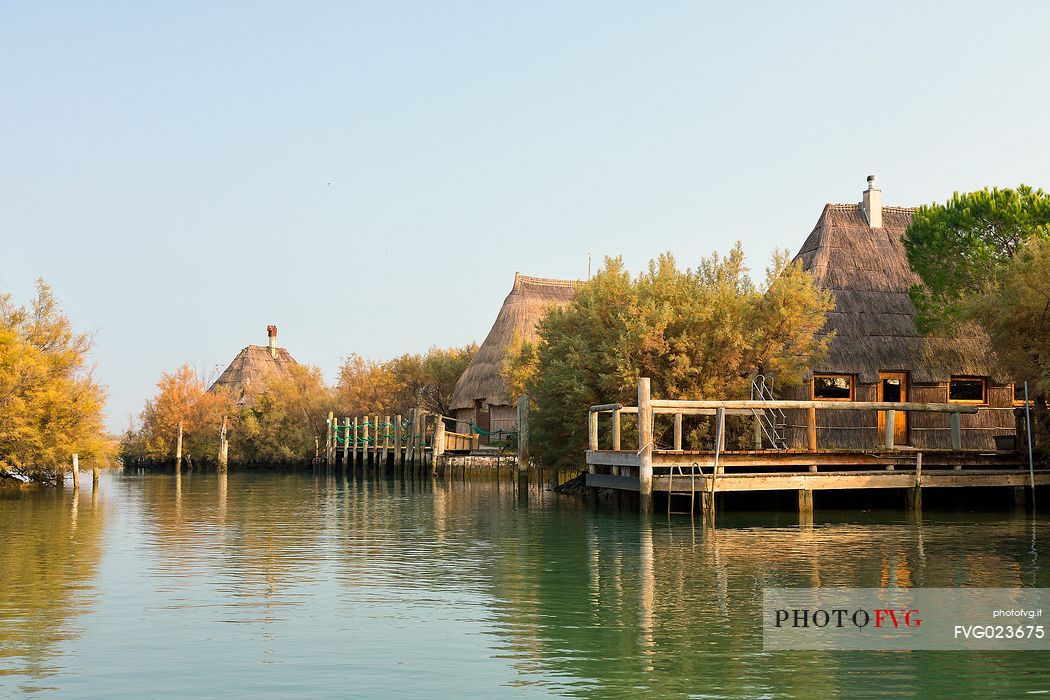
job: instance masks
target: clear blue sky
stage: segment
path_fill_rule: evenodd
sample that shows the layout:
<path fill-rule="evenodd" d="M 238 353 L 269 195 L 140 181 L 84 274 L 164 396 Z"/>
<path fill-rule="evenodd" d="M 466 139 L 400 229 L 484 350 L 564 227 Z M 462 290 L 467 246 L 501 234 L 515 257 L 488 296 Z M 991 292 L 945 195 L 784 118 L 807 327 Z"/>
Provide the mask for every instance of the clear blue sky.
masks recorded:
<path fill-rule="evenodd" d="M 267 323 L 279 325 L 281 345 L 334 380 L 341 358 L 354 351 L 372 359 L 483 339 L 515 273 L 565 278 L 586 276 L 587 255 L 621 254 L 634 271 L 666 249 L 685 265 L 741 239 L 756 271 L 763 268 L 773 247 L 799 248 L 826 202 L 858 202 L 866 174 L 877 173 L 888 205 L 945 200 L 953 191 L 1023 182 L 1050 188 L 1050 92 L 1047 88 L 1050 3 L 901 3 L 331 2 L 0 2 L 0 288 L 25 301 L 37 276 L 45 277 L 79 328 L 94 333 L 96 375 L 110 387 L 109 425 L 120 430 L 153 391 L 160 374 L 187 362 L 203 370 L 221 369 L 247 343 L 263 344 Z"/>

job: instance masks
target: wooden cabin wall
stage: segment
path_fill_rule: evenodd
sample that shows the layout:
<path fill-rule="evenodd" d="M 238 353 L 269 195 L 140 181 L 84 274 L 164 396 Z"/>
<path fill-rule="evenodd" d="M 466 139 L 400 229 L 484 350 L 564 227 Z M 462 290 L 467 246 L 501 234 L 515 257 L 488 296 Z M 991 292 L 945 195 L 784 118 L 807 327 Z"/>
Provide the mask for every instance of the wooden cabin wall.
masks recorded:
<path fill-rule="evenodd" d="M 988 386 L 988 406 L 980 406 L 978 414 L 965 414 L 961 415 L 962 445 L 963 449 L 995 450 L 995 435 L 1016 435 L 1016 421 L 1014 413 L 1012 386 Z M 817 448 L 873 449 L 879 445 L 877 412 L 871 411 L 821 411 L 817 410 Z M 950 418 L 948 414 L 924 413 L 910 413 L 909 436 L 910 445 L 922 449 L 951 449 Z M 786 434 L 788 447 L 802 449 L 807 447 L 806 410 L 786 411 L 788 428 Z M 943 403 L 947 401 L 947 383 L 923 385 L 914 384 L 910 388 L 910 401 L 922 403 Z M 856 384 L 855 396 L 856 401 L 877 401 L 877 384 Z M 783 389 L 781 398 L 788 400 L 807 400 L 811 398 L 809 385 Z"/>

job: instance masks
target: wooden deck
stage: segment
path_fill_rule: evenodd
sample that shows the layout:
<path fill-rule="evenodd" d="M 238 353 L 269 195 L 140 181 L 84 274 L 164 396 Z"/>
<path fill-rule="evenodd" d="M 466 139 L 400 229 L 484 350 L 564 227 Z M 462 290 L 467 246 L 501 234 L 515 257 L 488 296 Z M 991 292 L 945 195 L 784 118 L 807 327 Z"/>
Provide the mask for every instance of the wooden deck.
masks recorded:
<path fill-rule="evenodd" d="M 715 494 L 729 492 L 798 491 L 800 512 L 812 512 L 812 492 L 830 490 L 905 489 L 914 505 L 920 504 L 922 490 L 933 488 L 1000 487 L 1015 488 L 1050 485 L 1050 469 L 1033 470 L 1027 455 L 1016 452 L 997 452 L 963 449 L 960 437 L 960 414 L 977 412 L 977 407 L 954 403 L 780 401 L 772 399 L 725 401 L 651 400 L 649 379 L 641 378 L 638 389 L 638 405 L 604 404 L 591 406 L 588 415 L 587 486 L 639 493 L 641 510 L 651 511 L 653 493 L 702 495 L 702 510 L 713 514 Z M 816 411 L 856 411 L 879 412 L 884 418 L 886 427 L 879 443 L 867 449 L 846 449 L 817 445 Z M 950 416 L 950 449 L 918 449 L 895 443 L 894 415 L 914 413 L 941 413 Z M 775 416 L 790 408 L 807 410 L 807 438 L 805 447 L 786 449 L 786 443 L 778 438 Z M 682 420 L 685 415 L 710 415 L 713 419 L 712 450 L 683 450 Z M 755 450 L 726 449 L 726 416 L 752 423 Z M 621 449 L 621 416 L 625 414 L 637 414 L 637 449 Z M 669 414 L 674 417 L 672 438 L 660 446 L 653 432 L 655 414 Z M 612 418 L 607 439 L 613 449 L 599 449 L 599 419 L 602 414 Z M 672 442 L 675 449 L 662 449 Z"/>

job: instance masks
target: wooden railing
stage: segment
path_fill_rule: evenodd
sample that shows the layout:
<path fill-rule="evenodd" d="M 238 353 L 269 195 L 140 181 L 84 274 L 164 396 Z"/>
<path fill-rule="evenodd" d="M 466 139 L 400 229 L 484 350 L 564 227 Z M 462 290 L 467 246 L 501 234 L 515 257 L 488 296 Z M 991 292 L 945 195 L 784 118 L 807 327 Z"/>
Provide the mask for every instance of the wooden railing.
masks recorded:
<path fill-rule="evenodd" d="M 956 450 L 961 450 L 961 414 L 976 414 L 978 410 L 977 406 L 949 403 L 800 401 L 796 400 L 774 401 L 734 400 L 723 401 L 703 400 L 652 400 L 650 393 L 650 378 L 640 378 L 638 384 L 638 406 L 630 406 L 614 403 L 594 405 L 588 409 L 588 451 L 598 451 L 598 419 L 601 414 L 607 413 L 612 415 L 612 450 L 621 451 L 621 416 L 625 414 L 638 414 L 638 448 L 640 489 L 643 496 L 651 496 L 652 484 L 653 420 L 656 414 L 673 415 L 674 450 L 682 450 L 682 418 L 688 415 L 713 415 L 715 424 L 714 461 L 716 474 L 720 455 L 725 449 L 725 419 L 727 415 L 755 416 L 761 411 L 773 409 L 807 411 L 807 449 L 815 453 L 818 449 L 816 415 L 817 410 L 836 411 L 881 411 L 885 413 L 885 446 L 891 450 L 894 446 L 895 418 L 897 412 L 950 413 L 951 446 Z"/>

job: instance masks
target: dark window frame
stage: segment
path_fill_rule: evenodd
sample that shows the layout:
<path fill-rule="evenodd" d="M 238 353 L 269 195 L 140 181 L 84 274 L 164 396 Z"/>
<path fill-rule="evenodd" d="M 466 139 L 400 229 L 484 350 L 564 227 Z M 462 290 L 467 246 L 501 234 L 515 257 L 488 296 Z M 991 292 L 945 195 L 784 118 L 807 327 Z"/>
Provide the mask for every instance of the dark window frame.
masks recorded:
<path fill-rule="evenodd" d="M 819 401 L 827 401 L 850 402 L 855 400 L 856 392 L 856 383 L 855 376 L 851 374 L 835 373 L 814 373 L 810 383 L 812 400 Z M 816 394 L 816 381 L 818 378 L 823 379 L 847 379 L 849 386 L 849 397 L 818 397 Z"/>
<path fill-rule="evenodd" d="M 955 403 L 975 405 L 988 405 L 988 377 L 960 375 L 950 377 L 946 390 L 947 403 Z M 952 383 L 957 381 L 962 382 L 981 382 L 981 399 L 952 399 Z"/>

